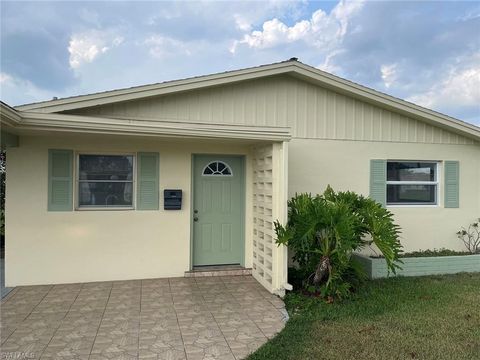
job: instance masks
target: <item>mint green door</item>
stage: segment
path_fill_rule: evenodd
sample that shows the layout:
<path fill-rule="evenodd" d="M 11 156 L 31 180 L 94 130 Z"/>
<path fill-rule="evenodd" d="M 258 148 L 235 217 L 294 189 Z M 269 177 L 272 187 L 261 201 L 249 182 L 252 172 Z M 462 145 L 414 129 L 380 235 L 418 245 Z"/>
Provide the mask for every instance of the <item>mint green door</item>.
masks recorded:
<path fill-rule="evenodd" d="M 194 155 L 193 218 L 193 266 L 243 264 L 244 230 L 244 205 L 245 201 L 244 186 L 244 158 L 239 156 L 228 156 Z"/>

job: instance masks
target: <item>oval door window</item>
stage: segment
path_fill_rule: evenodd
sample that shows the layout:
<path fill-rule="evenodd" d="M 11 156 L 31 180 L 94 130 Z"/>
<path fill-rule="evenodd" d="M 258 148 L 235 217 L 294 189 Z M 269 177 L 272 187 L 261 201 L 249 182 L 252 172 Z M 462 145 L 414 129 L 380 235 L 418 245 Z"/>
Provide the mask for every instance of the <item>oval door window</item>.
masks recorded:
<path fill-rule="evenodd" d="M 205 166 L 205 167 L 202 172 L 203 177 L 204 176 L 232 176 L 233 174 L 231 169 L 229 165 L 224 162 L 220 161 L 214 161 Z"/>

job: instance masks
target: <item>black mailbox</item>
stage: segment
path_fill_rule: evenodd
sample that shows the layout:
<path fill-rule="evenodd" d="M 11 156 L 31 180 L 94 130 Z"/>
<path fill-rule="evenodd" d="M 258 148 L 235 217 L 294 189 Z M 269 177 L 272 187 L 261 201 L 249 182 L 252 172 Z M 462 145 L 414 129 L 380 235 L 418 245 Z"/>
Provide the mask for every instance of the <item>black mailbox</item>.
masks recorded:
<path fill-rule="evenodd" d="M 167 189 L 165 190 L 164 191 L 164 209 L 167 210 L 179 210 L 181 209 L 182 197 L 182 190 L 177 190 Z"/>

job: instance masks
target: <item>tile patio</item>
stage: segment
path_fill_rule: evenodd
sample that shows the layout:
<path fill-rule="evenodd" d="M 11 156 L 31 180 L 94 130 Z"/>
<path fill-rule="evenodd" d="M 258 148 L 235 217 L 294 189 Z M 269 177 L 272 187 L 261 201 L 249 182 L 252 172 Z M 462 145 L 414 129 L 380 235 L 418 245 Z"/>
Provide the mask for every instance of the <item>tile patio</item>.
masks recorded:
<path fill-rule="evenodd" d="M 269 293 L 250 276 L 224 276 L 220 277 L 178 278 L 19 287 L 14 289 L 1 303 L 1 359 L 17 358 L 30 359 L 167 359 L 171 360 L 224 359 L 242 359 L 255 350 L 284 327 L 286 313 L 281 299 Z"/>

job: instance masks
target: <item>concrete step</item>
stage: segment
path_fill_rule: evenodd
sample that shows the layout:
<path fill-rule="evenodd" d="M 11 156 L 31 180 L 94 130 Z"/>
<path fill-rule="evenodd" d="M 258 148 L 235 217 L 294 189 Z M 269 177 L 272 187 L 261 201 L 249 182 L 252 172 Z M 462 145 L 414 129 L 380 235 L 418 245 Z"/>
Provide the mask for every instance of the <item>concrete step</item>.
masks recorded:
<path fill-rule="evenodd" d="M 194 267 L 194 269 L 190 271 L 186 271 L 184 277 L 202 277 L 223 276 L 233 276 L 252 275 L 252 268 L 246 268 L 239 266 L 233 266 L 229 265 L 227 266 L 206 266 Z"/>

